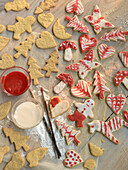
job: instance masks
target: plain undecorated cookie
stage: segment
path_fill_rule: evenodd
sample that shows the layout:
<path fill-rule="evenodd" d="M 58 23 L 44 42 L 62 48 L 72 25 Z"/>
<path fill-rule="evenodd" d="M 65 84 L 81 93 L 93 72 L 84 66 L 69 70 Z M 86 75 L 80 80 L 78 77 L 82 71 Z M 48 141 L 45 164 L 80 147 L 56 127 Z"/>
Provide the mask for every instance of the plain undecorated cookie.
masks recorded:
<path fill-rule="evenodd" d="M 7 101 L 9 102 L 2 103 L 0 106 L 0 120 L 4 119 L 7 115 L 9 112 L 11 108 L 11 101 Z"/>
<path fill-rule="evenodd" d="M 89 160 L 86 160 L 84 164 L 84 168 L 88 168 L 86 169 L 91 170 L 96 167 L 96 163 L 95 160 L 91 159 L 87 159 Z"/>
<path fill-rule="evenodd" d="M 97 145 L 94 145 L 90 142 L 88 143 L 90 151 L 93 156 L 98 157 L 102 155 L 103 155 L 103 153 L 104 149 L 100 149 L 102 148 L 95 146 Z"/>
<path fill-rule="evenodd" d="M 55 36 L 59 39 L 68 39 L 72 37 L 72 35 L 68 33 L 65 32 L 65 27 L 64 26 L 60 24 L 60 20 L 58 18 L 57 21 L 54 23 L 53 28 L 53 32 Z"/>
<path fill-rule="evenodd" d="M 1 56 L 0 65 L 0 69 L 5 69 L 15 66 L 15 63 L 12 56 L 6 53 Z"/>
<path fill-rule="evenodd" d="M 46 14 L 42 14 L 38 15 L 38 18 L 37 19 L 40 24 L 45 28 L 48 28 L 52 23 L 54 19 L 54 17 L 52 13 L 48 13 Z"/>
<path fill-rule="evenodd" d="M 1 33 L 5 30 L 5 26 L 0 24 L 0 33 Z"/>
<path fill-rule="evenodd" d="M 31 151 L 26 155 L 26 159 L 29 163 L 29 167 L 36 167 L 38 164 L 39 160 L 41 160 L 47 152 L 48 150 L 48 148 L 39 148 L 35 149 Z"/>

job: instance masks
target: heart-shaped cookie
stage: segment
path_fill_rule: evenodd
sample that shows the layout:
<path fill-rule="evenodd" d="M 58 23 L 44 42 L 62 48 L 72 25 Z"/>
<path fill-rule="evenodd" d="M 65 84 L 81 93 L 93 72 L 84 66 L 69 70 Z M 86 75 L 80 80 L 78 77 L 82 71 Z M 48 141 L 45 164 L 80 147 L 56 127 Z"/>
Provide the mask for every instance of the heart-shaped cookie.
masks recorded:
<path fill-rule="evenodd" d="M 36 44 L 38 48 L 44 49 L 56 47 L 57 45 L 52 35 L 50 35 L 52 34 L 47 31 L 43 31 L 41 34 L 40 38 L 36 40 Z"/>
<path fill-rule="evenodd" d="M 82 80 L 78 80 L 77 85 L 71 88 L 71 92 L 73 96 L 81 98 L 88 98 L 92 97 L 91 94 L 90 90 L 88 86 L 88 83 L 86 81 Z"/>
<path fill-rule="evenodd" d="M 80 36 L 79 41 L 80 48 L 82 53 L 87 51 L 91 49 L 92 48 L 97 45 L 97 42 L 96 38 L 92 37 L 91 38 L 86 34 L 84 34 Z"/>
<path fill-rule="evenodd" d="M 46 14 L 42 14 L 38 15 L 38 18 L 37 19 L 40 24 L 45 28 L 48 28 L 52 23 L 54 19 L 54 17 L 52 13 L 48 13 Z"/>
<path fill-rule="evenodd" d="M 76 166 L 83 162 L 83 160 L 79 154 L 74 150 L 68 150 L 65 155 L 66 155 L 67 158 L 64 160 L 64 165 L 69 168 Z"/>
<path fill-rule="evenodd" d="M 118 115 L 124 106 L 126 101 L 126 99 L 125 95 L 121 94 L 120 94 L 116 96 L 113 94 L 111 94 L 107 96 L 107 103 L 108 105 L 113 111 L 115 113 Z"/>
<path fill-rule="evenodd" d="M 52 118 L 54 118 L 62 114 L 68 110 L 70 106 L 68 101 L 66 100 L 60 100 L 62 99 L 58 96 L 53 96 L 55 97 L 51 98 L 50 103 L 50 107 Z"/>
<path fill-rule="evenodd" d="M 3 60 L 0 60 L 0 69 L 5 69 L 15 66 L 15 62 L 13 61 L 13 57 L 10 55 L 6 53 L 2 55 L 1 58 Z"/>
<path fill-rule="evenodd" d="M 104 59 L 105 59 L 114 55 L 115 51 L 115 48 L 111 46 L 108 47 L 106 44 L 100 44 L 98 48 L 99 55 L 101 60 Z"/>

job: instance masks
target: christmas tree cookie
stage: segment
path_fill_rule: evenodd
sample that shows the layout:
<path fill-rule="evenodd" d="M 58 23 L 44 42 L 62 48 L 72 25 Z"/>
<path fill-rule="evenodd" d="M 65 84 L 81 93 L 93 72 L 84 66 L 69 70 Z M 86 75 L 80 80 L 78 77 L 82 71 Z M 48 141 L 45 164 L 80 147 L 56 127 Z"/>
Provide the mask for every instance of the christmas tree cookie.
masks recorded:
<path fill-rule="evenodd" d="M 25 41 L 21 42 L 19 46 L 14 47 L 14 50 L 18 51 L 17 52 L 14 56 L 16 59 L 19 58 L 20 55 L 24 55 L 22 56 L 27 57 L 28 53 L 28 50 L 31 50 L 32 46 L 33 42 L 34 44 L 35 39 L 35 35 L 31 35 L 33 36 L 28 37 Z"/>
<path fill-rule="evenodd" d="M 40 67 L 36 64 L 37 62 L 34 58 L 30 56 L 28 60 L 28 67 L 29 65 L 28 71 L 30 74 L 32 80 L 33 78 L 33 83 L 34 85 L 38 85 L 39 83 L 38 79 L 44 77 L 44 76 L 40 71 Z"/>
<path fill-rule="evenodd" d="M 20 149 L 22 147 L 26 152 L 30 149 L 28 145 L 25 143 L 28 141 L 29 137 L 27 136 L 21 136 L 20 133 L 21 132 L 13 131 L 13 129 L 9 128 L 4 128 L 2 129 L 6 137 L 9 137 L 11 145 L 13 142 L 15 145 L 15 147 L 16 151 Z"/>
<path fill-rule="evenodd" d="M 59 57 L 57 50 L 55 50 L 50 54 L 50 58 L 46 61 L 46 65 L 41 69 L 47 72 L 45 75 L 45 77 L 48 77 L 49 78 L 51 74 L 51 72 L 53 72 L 57 73 L 58 71 L 57 67 L 56 69 L 56 64 L 58 64 L 58 60 L 57 60 Z"/>

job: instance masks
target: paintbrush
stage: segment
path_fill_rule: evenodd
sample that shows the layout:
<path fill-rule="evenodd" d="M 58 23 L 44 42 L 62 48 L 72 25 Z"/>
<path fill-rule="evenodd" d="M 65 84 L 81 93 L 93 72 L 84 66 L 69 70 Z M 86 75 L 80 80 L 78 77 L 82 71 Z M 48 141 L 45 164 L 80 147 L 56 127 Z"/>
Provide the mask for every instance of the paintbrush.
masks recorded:
<path fill-rule="evenodd" d="M 49 100 L 48 96 L 44 95 L 43 86 L 41 89 L 44 103 L 46 110 L 46 111 L 48 118 L 49 123 L 52 135 L 52 141 L 56 151 L 58 158 L 58 160 L 61 156 L 61 154 L 56 143 L 56 142 L 54 134 L 52 125 L 49 112 L 48 107 L 48 100 Z"/>

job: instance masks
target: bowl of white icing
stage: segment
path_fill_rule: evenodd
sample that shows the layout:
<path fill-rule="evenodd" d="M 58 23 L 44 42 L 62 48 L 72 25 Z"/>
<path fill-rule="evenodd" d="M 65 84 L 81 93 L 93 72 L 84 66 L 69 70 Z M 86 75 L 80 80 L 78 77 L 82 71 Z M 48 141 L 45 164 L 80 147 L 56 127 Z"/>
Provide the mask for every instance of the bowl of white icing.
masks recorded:
<path fill-rule="evenodd" d="M 43 108 L 41 104 L 38 100 L 31 98 L 23 98 L 25 99 L 21 99 L 16 102 L 13 106 L 11 112 L 11 116 L 13 121 L 15 125 L 22 129 L 27 129 L 32 128 L 36 126 L 41 122 L 43 118 L 43 114 L 44 112 Z"/>

